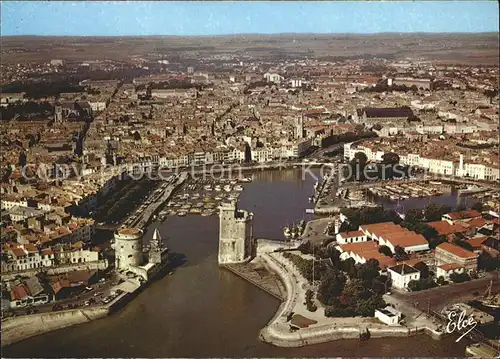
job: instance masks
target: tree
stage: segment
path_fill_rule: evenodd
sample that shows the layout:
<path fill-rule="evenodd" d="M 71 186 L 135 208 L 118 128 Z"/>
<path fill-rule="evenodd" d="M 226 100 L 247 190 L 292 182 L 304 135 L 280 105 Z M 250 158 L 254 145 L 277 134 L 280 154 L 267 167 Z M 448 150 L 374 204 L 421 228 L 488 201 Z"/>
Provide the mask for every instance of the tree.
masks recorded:
<path fill-rule="evenodd" d="M 415 280 L 411 280 L 407 285 L 409 290 L 414 291 L 419 291 L 421 289 L 420 286 L 420 281 Z"/>
<path fill-rule="evenodd" d="M 451 207 L 445 205 L 439 206 L 433 203 L 431 203 L 425 208 L 424 213 L 426 221 L 437 221 L 441 220 L 441 216 L 451 211 Z"/>
<path fill-rule="evenodd" d="M 378 252 L 385 255 L 385 256 L 392 257 L 393 255 L 393 254 L 389 247 L 385 245 L 383 245 L 378 248 Z"/>
<path fill-rule="evenodd" d="M 363 286 L 366 288 L 372 288 L 374 279 L 378 277 L 380 269 L 378 260 L 374 259 L 370 259 L 365 263 L 359 266 L 358 265 L 357 277 L 363 281 Z"/>
<path fill-rule="evenodd" d="M 400 160 L 399 155 L 395 154 L 397 153 L 390 152 L 386 152 L 382 157 L 382 163 L 385 164 L 394 165 L 398 164 Z"/>
<path fill-rule="evenodd" d="M 429 277 L 429 267 L 423 262 L 419 262 L 414 265 L 414 268 L 420 271 L 420 277 L 421 279 L 425 279 Z"/>
<path fill-rule="evenodd" d="M 409 256 L 404 249 L 404 248 L 398 245 L 395 248 L 394 259 L 395 257 L 396 261 L 401 261 L 408 260 L 409 258 Z"/>
<path fill-rule="evenodd" d="M 486 252 L 482 252 L 478 257 L 478 269 L 487 271 L 491 271 L 500 268 L 500 257 L 495 258 L 490 255 Z"/>
<path fill-rule="evenodd" d="M 450 276 L 450 280 L 454 282 L 455 283 L 462 283 L 470 280 L 470 278 L 468 274 L 464 273 L 452 273 Z"/>
<path fill-rule="evenodd" d="M 484 208 L 484 204 L 480 202 L 477 202 L 470 207 L 472 208 L 470 209 L 475 210 L 479 212 L 482 212 Z"/>
<path fill-rule="evenodd" d="M 364 180 L 363 172 L 368 160 L 367 156 L 362 152 L 357 152 L 354 156 L 350 163 L 351 173 L 352 177 L 351 178 L 355 180 Z"/>
<path fill-rule="evenodd" d="M 322 277 L 320 285 L 319 285 L 317 297 L 320 302 L 327 305 L 333 303 L 333 299 L 341 294 L 344 288 L 346 282 L 346 278 L 344 274 L 337 270 L 328 270 L 326 274 Z"/>
<path fill-rule="evenodd" d="M 441 285 L 445 285 L 447 283 L 443 276 L 439 276 L 437 279 L 437 284 Z"/>
<path fill-rule="evenodd" d="M 424 214 L 422 210 L 416 208 L 412 208 L 407 211 L 405 217 L 405 221 L 413 224 L 422 221 L 424 218 Z"/>
<path fill-rule="evenodd" d="M 432 238 L 434 238 L 438 236 L 438 232 L 432 227 L 425 223 L 418 223 L 414 226 L 413 230 L 417 233 L 422 235 L 423 236 L 428 240 Z"/>
<path fill-rule="evenodd" d="M 340 262 L 341 268 L 342 270 L 347 273 L 350 279 L 358 277 L 357 276 L 357 269 L 355 263 L 355 261 L 352 257 Z"/>

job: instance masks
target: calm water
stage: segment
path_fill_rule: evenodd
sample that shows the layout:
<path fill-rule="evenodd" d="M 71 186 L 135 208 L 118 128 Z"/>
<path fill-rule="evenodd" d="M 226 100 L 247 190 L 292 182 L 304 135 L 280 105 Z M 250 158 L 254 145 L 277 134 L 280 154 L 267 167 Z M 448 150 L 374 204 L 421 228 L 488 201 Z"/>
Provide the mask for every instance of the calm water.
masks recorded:
<path fill-rule="evenodd" d="M 159 227 L 171 251 L 185 255 L 188 261 L 173 274 L 155 282 L 120 312 L 107 318 L 34 337 L 4 349 L 3 357 L 205 357 L 228 356 L 244 357 L 267 356 L 463 356 L 466 342 L 454 343 L 453 337 L 440 341 L 435 341 L 426 336 L 400 339 L 372 339 L 362 343 L 357 340 L 345 340 L 301 348 L 279 348 L 260 342 L 257 337 L 259 330 L 272 318 L 280 303 L 274 298 L 225 270 L 220 270 L 217 265 L 218 217 L 187 216 L 183 217 L 171 217 Z M 255 212 L 254 231 L 255 237 L 282 238 L 282 225 L 304 218 L 304 210 L 309 207 L 308 198 L 315 180 L 307 177 L 303 182 L 299 171 L 292 170 L 283 172 L 265 172 L 256 174 L 253 182 L 245 187 L 240 199 L 240 207 Z M 147 236 L 151 236 L 154 224 L 148 230 Z"/>

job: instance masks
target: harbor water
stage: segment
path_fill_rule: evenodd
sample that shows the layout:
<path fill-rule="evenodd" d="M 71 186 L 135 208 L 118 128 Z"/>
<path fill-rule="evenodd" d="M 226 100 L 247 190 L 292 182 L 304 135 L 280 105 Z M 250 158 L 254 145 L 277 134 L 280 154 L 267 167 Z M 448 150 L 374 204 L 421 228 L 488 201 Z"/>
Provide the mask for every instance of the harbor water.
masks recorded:
<path fill-rule="evenodd" d="M 154 228 L 158 227 L 170 250 L 182 256 L 185 261 L 175 272 L 153 283 L 120 312 L 103 319 L 30 338 L 3 349 L 3 357 L 198 357 L 235 356 L 239 357 L 284 356 L 289 357 L 310 356 L 464 356 L 466 340 L 455 343 L 453 337 L 436 341 L 424 335 L 408 338 L 371 339 L 367 341 L 344 340 L 299 348 L 279 348 L 261 342 L 258 338 L 259 331 L 273 316 L 279 305 L 278 300 L 228 271 L 220 269 L 217 264 L 218 228 L 218 218 L 189 215 L 185 217 L 169 217 L 164 223 L 153 223 L 148 229 L 146 236 L 151 236 Z M 254 237 L 259 238 L 283 238 L 282 226 L 308 218 L 305 213 L 315 180 L 307 176 L 303 180 L 299 170 L 262 172 L 254 174 L 254 181 L 246 185 L 239 202 L 239 206 L 254 213 Z"/>

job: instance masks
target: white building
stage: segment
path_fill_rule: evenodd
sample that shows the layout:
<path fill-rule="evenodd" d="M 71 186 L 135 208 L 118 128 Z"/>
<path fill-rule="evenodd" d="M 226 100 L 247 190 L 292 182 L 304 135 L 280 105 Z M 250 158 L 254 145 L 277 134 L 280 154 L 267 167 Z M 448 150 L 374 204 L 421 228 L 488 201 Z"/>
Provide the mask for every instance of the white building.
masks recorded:
<path fill-rule="evenodd" d="M 142 230 L 135 228 L 123 228 L 115 232 L 114 237 L 115 241 L 114 245 L 115 253 L 115 268 L 118 270 L 130 270 L 131 267 L 135 266 L 139 266 L 143 264 L 142 238 L 143 234 Z"/>
<path fill-rule="evenodd" d="M 390 278 L 392 283 L 392 287 L 400 289 L 408 289 L 408 283 L 413 280 L 417 281 L 420 280 L 420 271 L 406 264 L 400 264 L 395 266 L 388 268 L 388 274 Z"/>
<path fill-rule="evenodd" d="M 400 323 L 402 317 L 402 313 L 390 306 L 388 306 L 382 309 L 376 309 L 374 314 L 375 318 L 379 319 L 382 323 L 392 326 L 394 326 L 399 325 L 399 321 Z"/>
<path fill-rule="evenodd" d="M 336 235 L 336 239 L 337 243 L 341 244 L 352 243 L 363 242 L 367 241 L 367 238 L 365 234 L 361 231 L 352 231 L 350 232 L 343 232 L 339 233 Z"/>

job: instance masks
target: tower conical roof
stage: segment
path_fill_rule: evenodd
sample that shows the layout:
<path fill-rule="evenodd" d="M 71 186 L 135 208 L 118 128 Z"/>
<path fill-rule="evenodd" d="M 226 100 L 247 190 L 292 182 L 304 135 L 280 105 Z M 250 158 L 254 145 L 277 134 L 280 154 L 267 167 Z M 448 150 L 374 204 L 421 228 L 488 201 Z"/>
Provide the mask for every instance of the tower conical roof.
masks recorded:
<path fill-rule="evenodd" d="M 155 241 L 156 241 L 160 242 L 161 240 L 161 236 L 159 231 L 156 227 L 153 233 L 152 239 Z"/>

